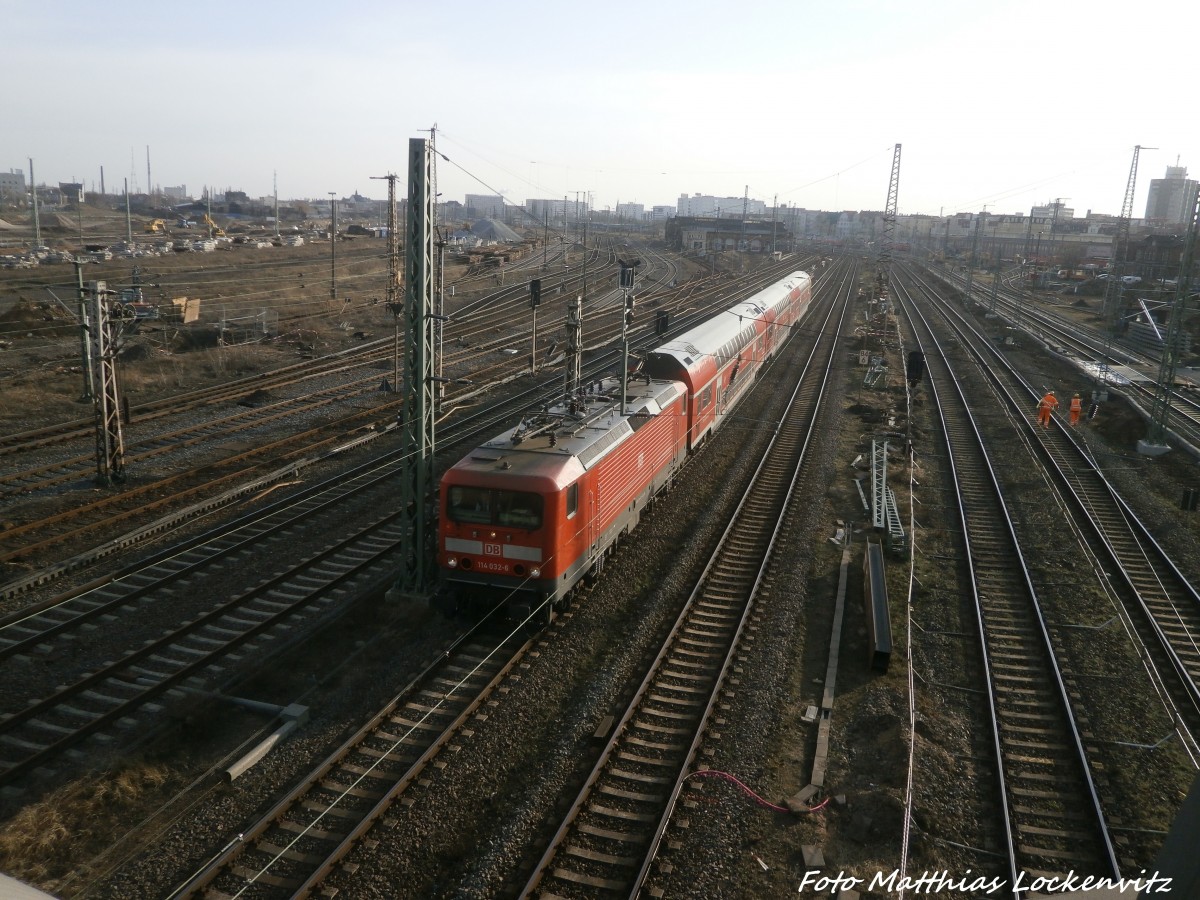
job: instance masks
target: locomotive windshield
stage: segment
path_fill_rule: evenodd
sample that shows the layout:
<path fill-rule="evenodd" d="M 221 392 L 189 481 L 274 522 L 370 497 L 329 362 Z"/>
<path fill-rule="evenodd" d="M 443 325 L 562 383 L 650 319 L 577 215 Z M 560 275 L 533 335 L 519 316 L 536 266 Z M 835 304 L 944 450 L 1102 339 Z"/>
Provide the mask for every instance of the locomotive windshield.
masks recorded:
<path fill-rule="evenodd" d="M 543 497 L 535 493 L 479 488 L 457 485 L 450 488 L 447 500 L 447 513 L 451 521 L 462 523 L 484 524 L 523 528 L 532 530 L 541 527 L 543 512 Z"/>

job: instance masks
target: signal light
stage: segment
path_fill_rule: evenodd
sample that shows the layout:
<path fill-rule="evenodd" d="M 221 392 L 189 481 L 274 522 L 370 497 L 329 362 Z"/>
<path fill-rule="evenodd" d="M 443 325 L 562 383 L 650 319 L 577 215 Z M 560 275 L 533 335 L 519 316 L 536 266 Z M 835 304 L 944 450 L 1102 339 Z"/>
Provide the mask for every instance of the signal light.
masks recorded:
<path fill-rule="evenodd" d="M 530 303 L 531 307 L 536 307 L 540 305 L 541 291 L 541 283 L 540 279 L 532 279 L 530 282 Z"/>

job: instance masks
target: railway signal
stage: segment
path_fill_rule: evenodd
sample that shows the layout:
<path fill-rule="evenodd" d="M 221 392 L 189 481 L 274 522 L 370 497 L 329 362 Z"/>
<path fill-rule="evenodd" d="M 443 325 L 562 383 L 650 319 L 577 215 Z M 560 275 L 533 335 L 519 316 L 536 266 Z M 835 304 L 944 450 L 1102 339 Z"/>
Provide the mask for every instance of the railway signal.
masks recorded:
<path fill-rule="evenodd" d="M 530 302 L 532 317 L 531 348 L 530 359 L 530 375 L 536 375 L 537 308 L 540 304 L 541 298 L 541 279 L 532 279 L 529 286 L 530 294 Z"/>
<path fill-rule="evenodd" d="M 620 415 L 624 416 L 626 411 L 626 398 L 628 379 L 629 329 L 633 321 L 635 277 L 635 270 L 640 264 L 640 259 L 628 261 L 618 258 L 620 270 L 619 279 L 619 286 L 624 296 L 624 308 L 622 324 L 622 369 Z"/>

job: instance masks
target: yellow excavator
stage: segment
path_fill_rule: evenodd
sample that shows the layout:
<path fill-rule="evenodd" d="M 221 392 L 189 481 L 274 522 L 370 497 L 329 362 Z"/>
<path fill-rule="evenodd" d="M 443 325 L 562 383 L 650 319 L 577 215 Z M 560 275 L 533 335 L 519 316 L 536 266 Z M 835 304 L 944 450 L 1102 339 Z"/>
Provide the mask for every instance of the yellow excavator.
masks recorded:
<path fill-rule="evenodd" d="M 151 234 L 158 234 L 165 233 L 166 229 L 164 220 L 160 219 L 156 219 L 147 223 L 144 229 L 144 233 Z"/>
<path fill-rule="evenodd" d="M 205 213 L 202 220 L 204 225 L 211 229 L 212 236 L 217 237 L 226 237 L 226 232 L 213 221 L 207 213 Z"/>

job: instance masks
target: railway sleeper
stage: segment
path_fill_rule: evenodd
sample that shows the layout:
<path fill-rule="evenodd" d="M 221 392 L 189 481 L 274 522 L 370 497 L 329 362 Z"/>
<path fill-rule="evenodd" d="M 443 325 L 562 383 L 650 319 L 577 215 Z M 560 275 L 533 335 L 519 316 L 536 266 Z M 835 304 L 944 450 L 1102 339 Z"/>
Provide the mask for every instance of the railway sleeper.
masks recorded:
<path fill-rule="evenodd" d="M 255 846 L 256 850 L 268 856 L 285 859 L 310 866 L 319 865 L 325 861 L 326 857 L 320 854 L 309 853 L 267 841 L 259 841 Z"/>
<path fill-rule="evenodd" d="M 296 834 L 300 836 L 328 842 L 341 842 L 349 832 L 324 829 L 286 819 L 281 819 L 275 822 L 275 826 L 282 830 Z"/>
<path fill-rule="evenodd" d="M 297 878 L 291 878 L 253 869 L 239 865 L 230 867 L 229 871 L 244 881 L 255 883 L 260 883 L 289 890 L 293 890 L 299 887 L 302 882 Z"/>
<path fill-rule="evenodd" d="M 641 862 L 636 856 L 620 856 L 600 852 L 574 844 L 570 844 L 563 849 L 569 855 L 589 860 L 622 867 L 631 868 Z"/>

